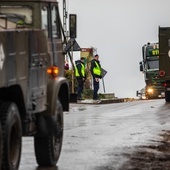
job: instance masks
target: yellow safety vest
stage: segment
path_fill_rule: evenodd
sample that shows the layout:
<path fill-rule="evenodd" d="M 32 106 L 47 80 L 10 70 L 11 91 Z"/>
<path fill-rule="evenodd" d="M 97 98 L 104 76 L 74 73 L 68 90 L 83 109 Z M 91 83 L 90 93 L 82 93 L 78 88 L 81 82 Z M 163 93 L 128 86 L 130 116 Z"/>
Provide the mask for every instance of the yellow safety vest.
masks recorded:
<path fill-rule="evenodd" d="M 82 65 L 81 70 L 82 76 L 85 77 L 85 68 L 84 64 L 81 63 L 81 67 Z M 80 77 L 77 66 L 75 66 L 75 75 L 76 77 Z"/>
<path fill-rule="evenodd" d="M 97 67 L 94 67 L 93 69 L 93 73 L 96 75 L 101 76 L 101 68 L 97 62 L 95 61 L 94 61 Z"/>

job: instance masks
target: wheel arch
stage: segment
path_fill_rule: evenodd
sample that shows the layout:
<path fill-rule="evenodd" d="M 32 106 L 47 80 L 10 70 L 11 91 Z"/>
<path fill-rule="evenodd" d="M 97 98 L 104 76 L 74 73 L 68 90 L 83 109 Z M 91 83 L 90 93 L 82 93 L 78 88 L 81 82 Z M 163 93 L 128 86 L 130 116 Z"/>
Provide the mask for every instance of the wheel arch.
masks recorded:
<path fill-rule="evenodd" d="M 60 100 L 63 110 L 64 111 L 68 111 L 69 109 L 69 86 L 66 78 L 62 77 L 61 77 L 57 79 L 50 79 L 48 80 L 47 91 L 47 112 L 48 114 L 53 115 L 55 112 L 57 100 Z"/>

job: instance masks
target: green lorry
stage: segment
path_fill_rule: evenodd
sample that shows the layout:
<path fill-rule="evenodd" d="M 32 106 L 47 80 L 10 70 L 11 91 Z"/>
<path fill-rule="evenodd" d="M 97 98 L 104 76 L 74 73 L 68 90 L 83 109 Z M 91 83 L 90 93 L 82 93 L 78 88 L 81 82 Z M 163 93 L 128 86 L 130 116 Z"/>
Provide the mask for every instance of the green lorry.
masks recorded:
<path fill-rule="evenodd" d="M 141 96 L 142 99 L 153 99 L 160 98 L 164 97 L 164 86 L 163 86 L 159 77 L 159 44 L 157 43 L 146 43 L 142 48 L 142 61 L 139 63 L 140 71 L 144 74 L 145 86 L 141 91 L 137 91 L 137 96 Z"/>

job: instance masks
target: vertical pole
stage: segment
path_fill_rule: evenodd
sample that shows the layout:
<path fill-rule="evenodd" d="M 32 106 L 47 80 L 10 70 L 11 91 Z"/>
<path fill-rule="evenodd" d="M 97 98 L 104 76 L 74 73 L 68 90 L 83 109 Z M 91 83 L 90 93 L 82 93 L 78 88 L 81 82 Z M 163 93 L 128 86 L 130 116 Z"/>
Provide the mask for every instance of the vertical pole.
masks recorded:
<path fill-rule="evenodd" d="M 68 13 L 66 7 L 66 0 L 63 0 L 63 26 L 64 34 L 66 38 L 66 42 L 68 38 L 67 24 Z M 65 57 L 65 58 L 68 63 L 68 58 L 66 54 Z M 64 49 L 66 45 L 63 45 L 63 47 Z"/>
<path fill-rule="evenodd" d="M 67 36 L 67 15 L 66 6 L 66 2 L 67 1 L 63 0 L 63 27 L 66 38 Z"/>
<path fill-rule="evenodd" d="M 105 94 L 105 89 L 104 78 L 102 78 L 102 80 L 104 92 Z"/>
<path fill-rule="evenodd" d="M 72 93 L 75 93 L 74 88 L 75 84 L 74 83 L 74 68 L 72 68 Z M 72 38 L 71 43 L 71 58 L 73 64 L 73 46 L 74 40 Z M 71 66 L 74 67 L 74 65 Z"/>

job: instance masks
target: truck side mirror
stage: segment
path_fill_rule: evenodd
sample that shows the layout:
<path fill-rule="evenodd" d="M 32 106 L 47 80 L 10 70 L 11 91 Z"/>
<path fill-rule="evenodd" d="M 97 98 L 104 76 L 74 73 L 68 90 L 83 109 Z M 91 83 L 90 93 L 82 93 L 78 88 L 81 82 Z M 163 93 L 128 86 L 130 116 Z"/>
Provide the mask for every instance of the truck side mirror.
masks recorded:
<path fill-rule="evenodd" d="M 143 72 L 143 66 L 142 62 L 139 62 L 140 71 Z"/>
<path fill-rule="evenodd" d="M 76 38 L 77 36 L 77 15 L 75 14 L 70 14 L 69 17 L 69 24 L 70 38 Z"/>
<path fill-rule="evenodd" d="M 136 90 L 136 95 L 137 97 L 141 95 L 141 91 L 139 89 L 137 92 Z"/>

